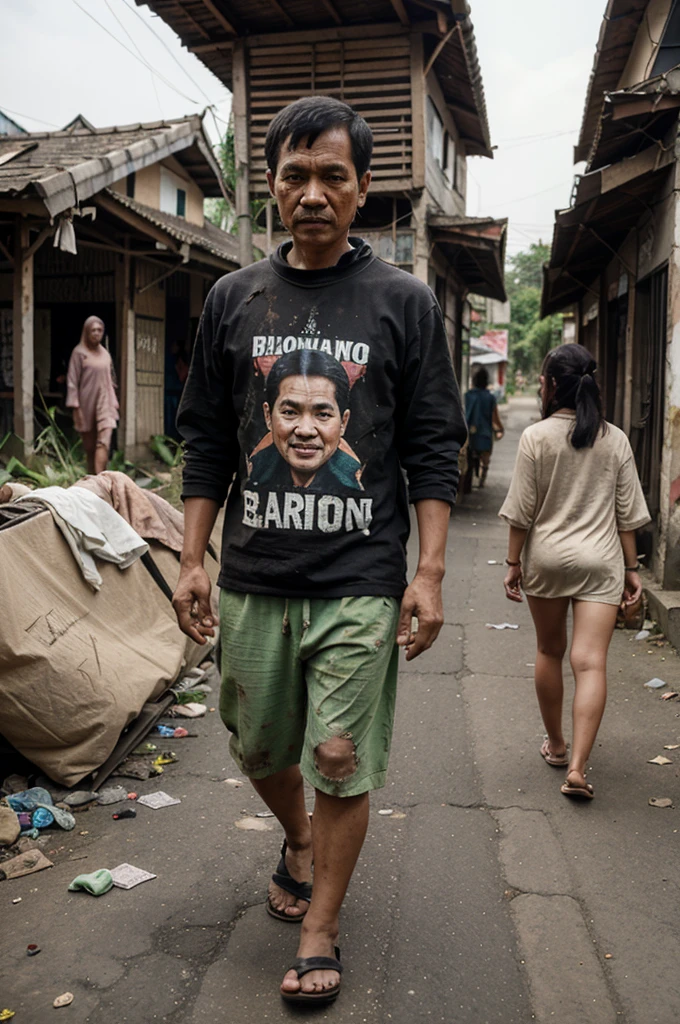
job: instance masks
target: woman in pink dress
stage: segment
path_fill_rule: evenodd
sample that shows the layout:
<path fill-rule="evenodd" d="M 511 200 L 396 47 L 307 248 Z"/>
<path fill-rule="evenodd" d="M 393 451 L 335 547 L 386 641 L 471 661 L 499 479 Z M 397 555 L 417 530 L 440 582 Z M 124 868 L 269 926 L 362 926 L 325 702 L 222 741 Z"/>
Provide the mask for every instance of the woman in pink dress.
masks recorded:
<path fill-rule="evenodd" d="M 83 447 L 86 454 L 88 474 L 98 474 L 106 469 L 113 430 L 118 422 L 118 405 L 113 378 L 112 361 L 109 353 L 101 344 L 105 330 L 103 321 L 95 316 L 89 316 L 84 323 L 79 344 L 74 349 L 71 355 L 68 369 L 66 406 L 72 408 L 74 426 L 81 436 Z"/>

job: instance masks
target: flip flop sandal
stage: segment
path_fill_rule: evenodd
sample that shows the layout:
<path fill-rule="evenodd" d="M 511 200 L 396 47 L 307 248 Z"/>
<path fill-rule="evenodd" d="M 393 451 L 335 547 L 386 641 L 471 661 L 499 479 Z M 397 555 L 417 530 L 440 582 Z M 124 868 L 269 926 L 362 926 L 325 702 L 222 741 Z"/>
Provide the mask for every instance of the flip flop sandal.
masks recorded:
<path fill-rule="evenodd" d="M 592 785 L 587 783 L 584 785 L 574 784 L 567 781 L 560 787 L 560 792 L 569 797 L 589 800 L 594 798 L 594 790 Z"/>
<path fill-rule="evenodd" d="M 335 958 L 321 956 L 302 958 L 297 958 L 288 970 L 295 970 L 299 979 L 310 972 L 318 970 L 331 970 L 342 974 L 343 968 L 340 962 L 340 948 L 334 946 Z M 281 992 L 281 996 L 286 1002 L 298 1004 L 310 1004 L 321 1005 L 335 1001 L 340 991 L 340 980 L 335 986 L 320 992 Z"/>
<path fill-rule="evenodd" d="M 312 882 L 300 882 L 294 879 L 288 871 L 285 862 L 285 856 L 287 849 L 287 842 L 285 838 L 281 850 L 281 857 L 276 871 L 272 876 L 272 881 L 280 888 L 300 900 L 311 901 L 312 893 Z M 275 907 L 268 896 L 266 904 L 267 913 L 274 918 L 289 923 L 300 923 L 305 914 L 290 915 Z"/>
<path fill-rule="evenodd" d="M 549 745 L 549 741 L 546 739 L 540 749 L 540 753 L 545 762 L 551 766 L 562 767 L 569 765 L 569 757 L 568 748 L 563 755 L 556 755 L 551 752 Z"/>

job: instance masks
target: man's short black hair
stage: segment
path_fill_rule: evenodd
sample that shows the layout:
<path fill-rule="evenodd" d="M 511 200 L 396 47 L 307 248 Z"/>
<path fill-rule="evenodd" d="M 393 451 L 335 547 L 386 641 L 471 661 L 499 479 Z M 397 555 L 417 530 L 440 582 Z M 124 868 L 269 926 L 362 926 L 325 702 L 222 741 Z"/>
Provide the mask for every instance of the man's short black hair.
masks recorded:
<path fill-rule="evenodd" d="M 280 390 L 281 381 L 290 376 L 325 377 L 334 384 L 336 399 L 341 415 L 349 408 L 350 385 L 348 376 L 342 364 L 327 353 L 309 349 L 297 349 L 280 357 L 269 372 L 266 382 L 266 401 L 272 411 Z"/>
<path fill-rule="evenodd" d="M 483 366 L 480 366 L 473 375 L 473 387 L 485 389 L 489 384 L 489 374 L 487 369 Z"/>
<path fill-rule="evenodd" d="M 350 137 L 352 156 L 358 181 L 369 169 L 373 145 L 373 136 L 370 128 L 364 119 L 346 103 L 331 97 L 323 96 L 311 96 L 295 101 L 281 110 L 270 123 L 265 142 L 265 155 L 268 168 L 275 176 L 283 143 L 290 137 L 289 148 L 292 152 L 303 138 L 307 137 L 307 148 L 311 147 L 322 132 L 338 127 L 345 127 Z"/>

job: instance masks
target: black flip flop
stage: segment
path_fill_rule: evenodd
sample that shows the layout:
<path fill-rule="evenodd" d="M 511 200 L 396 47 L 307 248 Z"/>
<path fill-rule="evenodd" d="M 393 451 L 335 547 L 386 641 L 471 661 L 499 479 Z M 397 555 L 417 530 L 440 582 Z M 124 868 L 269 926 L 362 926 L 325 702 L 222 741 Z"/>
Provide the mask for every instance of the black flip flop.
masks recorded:
<path fill-rule="evenodd" d="M 285 838 L 281 850 L 281 857 L 276 871 L 272 876 L 272 880 L 278 887 L 299 899 L 309 902 L 312 896 L 312 882 L 300 882 L 294 879 L 288 871 L 285 862 L 285 856 L 287 849 L 287 842 Z M 300 923 L 305 914 L 290 915 L 272 905 L 269 895 L 266 904 L 267 913 L 278 920 L 290 923 Z"/>
<path fill-rule="evenodd" d="M 334 946 L 335 958 L 321 956 L 302 958 L 297 958 L 288 970 L 295 970 L 299 979 L 311 972 L 317 970 L 332 970 L 342 974 L 343 968 L 340 962 L 340 948 Z M 340 981 L 335 986 L 318 993 L 304 992 L 300 990 L 296 992 L 281 992 L 281 997 L 287 1002 L 297 1004 L 325 1004 L 335 1001 L 340 991 Z"/>

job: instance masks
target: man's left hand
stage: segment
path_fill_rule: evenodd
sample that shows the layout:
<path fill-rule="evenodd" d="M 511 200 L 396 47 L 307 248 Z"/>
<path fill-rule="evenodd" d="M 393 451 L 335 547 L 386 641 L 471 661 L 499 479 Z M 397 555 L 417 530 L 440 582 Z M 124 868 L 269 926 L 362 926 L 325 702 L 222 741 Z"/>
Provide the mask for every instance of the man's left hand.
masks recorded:
<path fill-rule="evenodd" d="M 443 621 L 443 610 L 441 580 L 416 574 L 413 580 L 406 590 L 402 599 L 397 636 L 397 644 L 406 649 L 406 660 L 410 661 L 432 646 L 440 631 Z M 418 623 L 416 633 L 412 629 L 412 620 L 415 616 Z"/>

